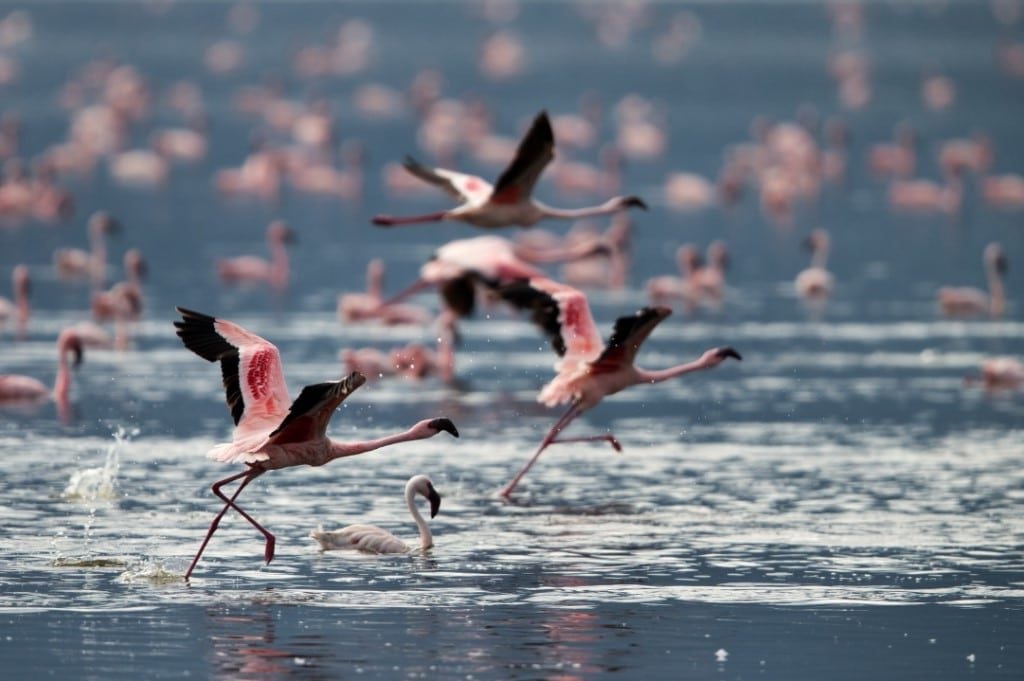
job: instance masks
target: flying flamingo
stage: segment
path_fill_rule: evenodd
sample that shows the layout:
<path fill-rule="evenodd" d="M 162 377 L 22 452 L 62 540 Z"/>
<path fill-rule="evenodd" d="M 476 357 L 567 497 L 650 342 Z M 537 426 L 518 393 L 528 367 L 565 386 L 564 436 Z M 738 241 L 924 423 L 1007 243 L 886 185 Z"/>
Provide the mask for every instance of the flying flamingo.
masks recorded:
<path fill-rule="evenodd" d="M 697 360 L 660 370 L 647 370 L 634 366 L 634 358 L 641 345 L 658 324 L 672 313 L 667 307 L 644 307 L 635 314 L 617 318 L 610 340 L 604 344 L 595 324 L 585 294 L 571 287 L 548 279 L 536 278 L 501 288 L 501 297 L 518 307 L 531 311 L 533 320 L 550 338 L 553 348 L 561 358 L 555 366 L 558 375 L 539 392 L 538 401 L 547 406 L 569 403 L 570 407 L 545 436 L 534 455 L 499 493 L 507 500 L 519 482 L 549 444 L 605 440 L 620 452 L 622 446 L 612 434 L 567 438 L 560 437 L 565 428 L 582 413 L 598 404 L 603 398 L 636 384 L 661 382 L 696 371 L 713 368 L 729 357 L 742 359 L 737 351 L 728 346 L 707 349 Z"/>
<path fill-rule="evenodd" d="M 322 550 L 351 549 L 380 554 L 392 554 L 409 553 L 415 549 L 380 527 L 364 524 L 354 524 L 335 531 L 324 531 L 322 526 L 310 533 L 310 537 L 319 543 Z M 415 496 L 420 495 L 429 500 L 431 518 L 435 517 L 441 505 L 441 497 L 434 487 L 428 476 L 420 474 L 410 479 L 405 486 L 405 498 L 406 504 L 419 530 L 420 540 L 420 551 L 426 551 L 433 547 L 433 536 L 426 521 L 420 513 L 415 503 Z"/>
<path fill-rule="evenodd" d="M 52 389 L 34 377 L 9 374 L 0 375 L 0 403 L 13 403 L 40 402 L 50 397 L 54 399 L 62 421 L 66 421 L 69 413 L 69 397 L 72 380 L 71 375 L 72 366 L 76 367 L 82 362 L 83 350 L 82 341 L 72 329 L 64 329 L 57 339 L 58 357 L 58 367 L 54 385 Z M 68 360 L 69 355 L 73 357 L 71 364 Z"/>
<path fill-rule="evenodd" d="M 360 454 L 401 442 L 429 438 L 444 430 L 458 438 L 458 431 L 448 418 L 422 420 L 406 431 L 377 439 L 359 442 L 341 442 L 330 439 L 325 432 L 335 409 L 366 380 L 362 375 L 354 372 L 344 379 L 305 386 L 289 408 L 288 391 L 278 350 L 273 344 L 231 322 L 178 307 L 183 320 L 174 322 L 178 335 L 188 349 L 210 362 L 220 361 L 228 405 L 235 423 L 232 442 L 215 446 L 207 455 L 221 462 L 246 464 L 246 469 L 214 483 L 211 490 L 226 503 L 211 524 L 204 540 L 185 575 L 188 579 L 225 513 L 231 507 L 267 538 L 264 557 L 268 564 L 274 557 L 276 538 L 234 502 L 250 482 L 267 471 L 300 465 L 321 466 L 335 459 Z M 220 491 L 223 485 L 242 480 L 230 498 Z"/>
<path fill-rule="evenodd" d="M 286 245 L 296 241 L 295 232 L 281 220 L 275 220 L 267 228 L 266 239 L 272 257 L 269 261 L 258 256 L 248 255 L 218 260 L 216 264 L 218 274 L 223 282 L 266 282 L 276 289 L 282 289 L 287 286 L 290 273 L 288 252 Z"/>
<path fill-rule="evenodd" d="M 380 215 L 373 218 L 373 224 L 380 226 L 394 226 L 447 220 L 465 222 L 481 228 L 495 228 L 515 225 L 529 227 L 546 218 L 575 219 L 609 214 L 633 207 L 647 209 L 646 203 L 637 196 L 616 196 L 597 206 L 575 209 L 563 209 L 547 206 L 531 198 L 532 191 L 541 173 L 554 156 L 554 135 L 546 112 L 542 111 L 535 119 L 531 127 L 519 145 L 515 157 L 502 173 L 494 186 L 481 178 L 444 169 L 429 169 L 408 156 L 403 164 L 408 171 L 426 182 L 436 185 L 462 202 L 457 208 L 419 216 L 403 217 Z"/>
<path fill-rule="evenodd" d="M 941 287 L 938 292 L 938 300 L 941 310 L 946 316 L 961 317 L 988 315 L 994 318 L 1002 316 L 1005 306 L 1005 294 L 1003 281 L 1007 268 L 1007 258 L 1000 244 L 994 242 L 985 247 L 983 255 L 989 293 L 973 287 Z"/>
<path fill-rule="evenodd" d="M 12 317 L 16 319 L 18 337 L 22 339 L 26 336 L 28 323 L 31 312 L 30 304 L 31 282 L 28 267 L 24 265 L 18 265 L 13 268 L 12 275 L 13 301 L 0 297 L 0 328 Z"/>

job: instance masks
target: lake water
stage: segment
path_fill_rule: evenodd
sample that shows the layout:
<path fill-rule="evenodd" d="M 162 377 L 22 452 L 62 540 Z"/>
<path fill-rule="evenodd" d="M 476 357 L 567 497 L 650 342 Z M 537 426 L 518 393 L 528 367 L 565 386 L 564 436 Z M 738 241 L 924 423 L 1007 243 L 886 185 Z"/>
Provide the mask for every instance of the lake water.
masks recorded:
<path fill-rule="evenodd" d="M 246 62 L 229 75 L 208 73 L 202 55 L 211 42 L 230 35 L 227 3 L 44 2 L 0 5 L 0 19 L 21 8 L 32 16 L 32 38 L 4 49 L 20 64 L 18 81 L 0 87 L 0 109 L 21 114 L 27 157 L 65 137 L 68 114 L 55 103 L 61 84 L 89 59 L 106 54 L 135 64 L 157 94 L 184 77 L 202 87 L 211 137 L 206 161 L 175 168 L 165 189 L 122 188 L 104 171 L 63 181 L 76 195 L 76 216 L 59 225 L 8 222 L 0 226 L 1 293 L 16 262 L 33 268 L 35 313 L 26 342 L 2 337 L 0 371 L 52 378 L 54 339 L 62 327 L 87 318 L 88 289 L 61 282 L 50 264 L 54 247 L 86 244 L 85 218 L 107 208 L 125 224 L 111 254 L 138 246 L 150 261 L 146 308 L 129 351 L 91 350 L 76 374 L 72 415 L 62 422 L 53 405 L 0 409 L 0 658 L 5 678 L 207 678 L 720 679 L 1021 678 L 1024 673 L 1024 397 L 964 386 L 986 357 L 1024 355 L 1019 295 L 1024 285 L 1024 214 L 987 208 L 971 176 L 959 217 L 895 213 L 863 158 L 904 117 L 919 130 L 921 176 L 939 178 L 935 154 L 941 141 L 983 130 L 995 140 L 997 172 L 1024 171 L 1024 82 L 999 71 L 998 46 L 1022 39 L 1022 24 L 1001 25 L 984 3 L 868 4 L 860 39 L 835 35 L 826 9 L 814 3 L 654 4 L 621 48 L 604 47 L 575 4 L 525 3 L 510 25 L 528 46 L 523 76 L 495 83 L 479 75 L 477 49 L 495 28 L 477 9 L 454 3 L 258 4 L 260 24 L 239 40 Z M 264 566 L 262 538 L 240 518 L 228 514 L 189 584 L 181 579 L 218 505 L 208 485 L 234 471 L 202 456 L 231 433 L 217 369 L 183 349 L 171 325 L 176 304 L 232 319 L 279 345 L 291 388 L 343 376 L 338 349 L 428 339 L 430 329 L 339 325 L 334 310 L 337 293 L 361 289 L 368 258 L 384 257 L 391 291 L 410 281 L 433 247 L 476 232 L 456 224 L 385 232 L 369 225 L 373 213 L 439 210 L 445 198 L 391 198 L 379 181 L 382 165 L 417 150 L 415 117 L 369 121 L 352 111 L 355 86 L 374 81 L 402 89 L 427 65 L 443 71 L 447 96 L 481 96 L 493 105 L 498 132 L 514 136 L 537 111 L 576 112 L 581 93 L 595 90 L 609 106 L 631 91 L 654 100 L 666 111 L 670 145 L 665 157 L 627 164 L 624 186 L 653 204 L 635 217 L 633 265 L 627 289 L 590 295 L 600 328 L 645 304 L 645 280 L 673 271 L 676 246 L 724 238 L 732 250 L 728 300 L 721 313 L 674 314 L 648 339 L 638 363 L 654 368 L 690 359 L 709 346 L 731 344 L 745 358 L 707 373 L 616 394 L 580 419 L 574 433 L 613 431 L 625 447 L 620 455 L 601 443 L 551 448 L 524 480 L 513 504 L 496 497 L 559 414 L 534 402 L 554 360 L 530 325 L 499 310 L 465 322 L 456 383 L 371 380 L 346 402 L 330 428 L 338 439 L 380 436 L 444 414 L 462 431 L 324 466 L 271 472 L 249 486 L 240 502 L 278 537 L 277 558 Z M 852 135 L 846 183 L 799 210 L 790 229 L 772 224 L 750 194 L 734 209 L 681 214 L 666 210 L 659 185 L 670 169 L 716 176 L 725 146 L 745 141 L 754 115 L 792 120 L 804 104 L 846 119 Z M 270 74 L 298 101 L 319 94 L 331 101 L 342 138 L 361 138 L 369 150 L 368 183 L 361 203 L 285 193 L 278 203 L 223 198 L 211 188 L 215 169 L 241 163 L 257 122 L 232 107 L 235 90 Z M 401 497 L 405 479 L 428 473 L 444 498 L 429 554 L 391 557 L 319 552 L 307 533 L 318 526 L 375 522 L 410 540 L 416 534 Z M 215 258 L 263 250 L 263 228 L 279 216 L 298 230 L 291 289 L 281 296 L 218 284 Z M 1007 317 L 1001 320 L 950 321 L 939 317 L 934 295 L 941 284 L 984 286 L 981 251 L 1000 240 L 1009 258 Z M 301 45 L 326 42 L 353 17 L 365 20 L 375 36 L 366 71 L 298 80 L 290 59 Z M 792 278 L 807 264 L 800 240 L 819 225 L 831 230 L 836 291 L 823 315 L 810 314 L 793 293 Z M 826 64 L 830 51 L 852 42 L 870 56 L 874 98 L 863 110 L 844 113 Z M 652 61 L 651 43 L 683 9 L 702 26 L 683 61 L 666 67 Z M 952 108 L 930 112 L 920 103 L 920 79 L 928 71 L 949 75 L 958 89 Z M 143 146 L 153 128 L 177 121 L 160 98 L 151 117 L 133 128 L 131 143 Z M 573 203 L 544 182 L 537 195 L 552 203 Z M 492 177 L 497 170 L 464 158 L 459 164 Z"/>

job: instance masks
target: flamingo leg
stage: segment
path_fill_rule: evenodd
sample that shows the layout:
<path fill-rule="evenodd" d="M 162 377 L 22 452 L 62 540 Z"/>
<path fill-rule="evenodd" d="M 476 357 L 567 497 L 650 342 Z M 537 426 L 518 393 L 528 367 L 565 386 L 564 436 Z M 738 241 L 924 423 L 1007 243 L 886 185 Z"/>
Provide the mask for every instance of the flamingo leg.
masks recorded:
<path fill-rule="evenodd" d="M 577 404 L 573 404 L 569 409 L 554 425 L 544 438 L 533 456 L 523 467 L 507 485 L 500 490 L 499 495 L 505 499 L 509 499 L 512 492 L 522 478 L 537 460 L 542 452 L 551 444 L 557 441 L 557 437 L 582 411 Z"/>
<path fill-rule="evenodd" d="M 371 220 L 374 225 L 386 227 L 407 225 L 441 221 L 445 218 L 447 211 L 440 211 L 423 215 L 402 217 L 383 215 L 377 215 Z"/>
<path fill-rule="evenodd" d="M 267 539 L 265 554 L 268 564 L 272 558 L 274 550 L 275 540 L 274 536 L 265 529 L 243 510 L 234 503 L 241 492 L 251 481 L 263 473 L 263 470 L 249 469 L 242 472 L 216 482 L 212 486 L 213 493 L 224 501 L 225 505 L 211 523 L 206 536 L 188 569 L 184 578 L 188 580 L 206 547 L 218 527 L 221 520 L 229 508 L 233 508 L 260 531 Z M 221 491 L 221 487 L 241 478 L 242 481 L 231 497 L 226 497 Z"/>
<path fill-rule="evenodd" d="M 611 433 L 607 434 L 568 438 L 557 438 L 552 440 L 550 444 L 601 441 L 606 441 L 618 452 L 622 452 L 622 445 Z"/>

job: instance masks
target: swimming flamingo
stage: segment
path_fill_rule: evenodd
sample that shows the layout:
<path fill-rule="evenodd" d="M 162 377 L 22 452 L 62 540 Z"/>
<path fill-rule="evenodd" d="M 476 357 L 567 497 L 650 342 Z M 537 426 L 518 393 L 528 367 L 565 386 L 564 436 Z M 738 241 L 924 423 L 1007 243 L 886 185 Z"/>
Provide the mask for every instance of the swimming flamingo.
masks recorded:
<path fill-rule="evenodd" d="M 660 370 L 647 370 L 634 366 L 634 358 L 641 345 L 658 324 L 672 313 L 667 307 L 644 307 L 635 314 L 617 318 L 611 338 L 604 344 L 596 327 L 585 294 L 571 287 L 548 279 L 536 278 L 503 287 L 500 292 L 503 299 L 522 309 L 531 311 L 533 320 L 550 338 L 553 348 L 561 358 L 555 366 L 558 375 L 539 392 L 538 401 L 550 407 L 569 402 L 570 407 L 545 436 L 534 455 L 499 493 L 507 500 L 518 483 L 549 445 L 556 443 L 605 440 L 620 452 L 622 446 L 612 434 L 569 438 L 559 437 L 565 428 L 585 411 L 596 405 L 605 397 L 637 384 L 662 382 L 695 371 L 713 368 L 729 357 L 741 360 L 739 353 L 730 346 L 713 348 L 704 352 L 697 360 Z"/>
<path fill-rule="evenodd" d="M 698 269 L 695 273 L 695 286 L 701 298 L 707 300 L 711 307 L 719 308 L 725 296 L 726 284 L 725 275 L 730 259 L 729 250 L 725 243 L 719 240 L 715 240 L 708 246 L 706 254 L 706 265 Z"/>
<path fill-rule="evenodd" d="M 8 374 L 0 375 L 0 403 L 13 403 L 40 402 L 52 396 L 56 404 L 61 420 L 66 422 L 69 411 L 69 398 L 72 381 L 71 368 L 76 367 L 81 363 L 83 355 L 83 345 L 78 335 L 72 329 L 64 329 L 57 339 L 58 357 L 58 368 L 53 388 L 49 387 L 37 379 L 29 376 Z M 72 364 L 68 362 L 69 353 L 73 357 Z"/>
<path fill-rule="evenodd" d="M 296 239 L 294 231 L 282 220 L 275 220 L 267 227 L 266 240 L 272 257 L 269 261 L 258 256 L 248 255 L 218 260 L 216 264 L 219 277 L 225 282 L 266 282 L 278 290 L 287 287 L 290 273 L 289 260 L 286 244 L 294 243 Z"/>
<path fill-rule="evenodd" d="M 9 318 L 15 318 L 17 322 L 17 334 L 19 339 L 24 339 L 27 332 L 27 327 L 31 312 L 30 302 L 31 282 L 28 267 L 24 265 L 18 265 L 13 268 L 12 279 L 13 301 L 0 297 L 0 330 Z"/>
<path fill-rule="evenodd" d="M 1012 209 L 1024 209 L 1024 177 L 1016 174 L 1005 174 L 1003 175 L 985 177 L 982 181 L 982 194 L 986 203 L 997 208 Z"/>
<path fill-rule="evenodd" d="M 380 527 L 364 524 L 354 524 L 335 531 L 324 531 L 322 526 L 308 535 L 320 544 L 321 550 L 352 549 L 379 554 L 396 554 L 412 552 L 414 548 Z M 434 487 L 428 476 L 420 474 L 410 479 L 405 486 L 405 498 L 406 504 L 419 530 L 420 540 L 419 550 L 424 552 L 433 547 L 433 537 L 427 522 L 420 513 L 415 502 L 415 496 L 420 495 L 429 500 L 431 518 L 437 516 L 441 503 L 441 497 Z"/>
<path fill-rule="evenodd" d="M 947 174 L 945 185 L 926 179 L 898 180 L 892 181 L 889 188 L 889 201 L 891 206 L 899 210 L 923 212 L 942 212 L 950 214 L 958 213 L 963 203 L 963 192 L 962 171 L 955 168 Z"/>
<path fill-rule="evenodd" d="M 987 359 L 982 363 L 980 376 L 971 376 L 965 377 L 965 384 L 969 386 L 979 382 L 988 390 L 1015 390 L 1024 385 L 1024 365 L 1019 360 L 1009 357 L 996 357 Z"/>
<path fill-rule="evenodd" d="M 188 349 L 210 362 L 220 361 L 228 405 L 236 426 L 231 442 L 215 446 L 207 455 L 221 462 L 246 464 L 246 469 L 214 483 L 211 490 L 226 503 L 211 524 L 204 540 L 185 575 L 188 579 L 224 515 L 231 507 L 265 536 L 266 544 L 264 557 L 268 564 L 274 557 L 276 538 L 234 502 L 250 482 L 267 471 L 300 465 L 320 466 L 336 459 L 363 453 L 401 442 L 429 438 L 444 430 L 458 438 L 458 430 L 448 418 L 437 418 L 420 421 L 407 431 L 364 442 L 339 442 L 327 437 L 326 430 L 333 413 L 341 403 L 366 380 L 361 374 L 352 373 L 344 379 L 305 386 L 289 409 L 288 391 L 278 350 L 273 344 L 231 322 L 178 307 L 183 320 L 174 322 L 178 335 Z M 242 480 L 230 498 L 221 492 L 223 485 Z"/>
<path fill-rule="evenodd" d="M 830 247 L 830 241 L 828 233 L 822 229 L 816 229 L 803 241 L 803 245 L 812 252 L 812 259 L 811 266 L 801 271 L 797 276 L 794 283 L 797 293 L 808 302 L 821 303 L 830 296 L 834 287 L 834 276 L 826 268 Z"/>
<path fill-rule="evenodd" d="M 554 135 L 546 112 L 542 111 L 535 119 L 531 127 L 519 145 L 515 157 L 502 173 L 494 186 L 481 178 L 440 168 L 429 169 L 408 156 L 403 164 L 409 172 L 427 182 L 438 186 L 462 202 L 459 206 L 453 209 L 419 216 L 399 217 L 380 215 L 373 218 L 373 224 L 380 226 L 394 226 L 448 220 L 465 222 L 481 228 L 495 228 L 516 225 L 529 227 L 546 218 L 573 219 L 609 214 L 633 207 L 647 210 L 646 202 L 635 196 L 616 196 L 597 206 L 575 209 L 563 209 L 547 206 L 531 198 L 532 191 L 541 173 L 554 156 Z"/>
<path fill-rule="evenodd" d="M 693 312 L 699 302 L 700 296 L 696 279 L 697 272 L 702 268 L 703 262 L 697 248 L 691 244 L 684 244 L 676 250 L 676 258 L 681 276 L 665 275 L 657 276 L 648 280 L 646 286 L 648 298 L 652 303 L 659 304 L 675 299 L 682 300 L 688 312 Z"/>
<path fill-rule="evenodd" d="M 938 301 L 943 314 L 954 317 L 964 317 L 988 315 L 994 318 L 1002 316 L 1005 306 L 1005 294 L 1003 281 L 1007 268 L 1007 258 L 1000 244 L 995 242 L 987 245 L 983 253 L 983 257 L 989 292 L 971 287 L 941 287 L 938 292 Z"/>

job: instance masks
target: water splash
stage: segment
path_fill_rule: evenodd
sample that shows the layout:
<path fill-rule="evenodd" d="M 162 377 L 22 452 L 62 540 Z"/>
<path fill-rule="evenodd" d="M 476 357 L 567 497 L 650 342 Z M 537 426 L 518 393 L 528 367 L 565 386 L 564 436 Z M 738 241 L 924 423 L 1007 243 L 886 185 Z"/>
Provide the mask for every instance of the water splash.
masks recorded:
<path fill-rule="evenodd" d="M 103 466 L 78 470 L 72 473 L 71 477 L 63 492 L 64 498 L 68 500 L 89 502 L 101 500 L 112 500 L 117 498 L 117 477 L 120 467 L 120 453 L 125 442 L 138 435 L 138 429 L 127 430 L 119 426 L 114 435 L 114 442 L 109 445 L 106 452 L 106 458 Z"/>
<path fill-rule="evenodd" d="M 132 584 L 142 582 L 153 584 L 180 584 L 183 580 L 183 570 L 170 570 L 163 563 L 147 559 L 129 565 L 125 571 L 118 576 L 117 581 L 123 584 Z"/>

